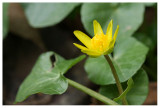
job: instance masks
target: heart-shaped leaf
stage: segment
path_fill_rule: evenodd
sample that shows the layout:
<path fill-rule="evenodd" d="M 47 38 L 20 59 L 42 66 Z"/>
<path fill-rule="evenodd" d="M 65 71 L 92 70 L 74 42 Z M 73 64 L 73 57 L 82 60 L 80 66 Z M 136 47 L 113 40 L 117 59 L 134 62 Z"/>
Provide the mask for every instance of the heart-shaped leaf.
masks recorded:
<path fill-rule="evenodd" d="M 119 78 L 121 82 L 125 82 L 126 81 L 134 75 L 140 68 L 144 62 L 146 57 L 147 51 L 148 53 L 148 48 L 144 45 L 132 37 L 130 37 L 123 39 L 119 40 L 115 46 L 113 56 L 113 58 L 111 57 L 113 63 L 115 67 Z M 114 84 L 115 82 L 114 78 L 111 71 L 110 67 L 104 56 L 100 56 L 102 57 L 94 58 L 89 57 L 86 62 L 85 65 L 85 69 L 87 73 L 90 80 L 97 84 L 102 85 Z"/>
<path fill-rule="evenodd" d="M 143 104 L 148 94 L 148 82 L 149 82 L 146 72 L 142 69 L 140 69 L 133 77 L 134 84 L 130 91 L 127 93 L 126 98 L 129 104 L 132 105 L 139 105 Z M 112 99 L 116 97 L 118 97 L 119 93 L 118 92 L 117 86 L 115 84 L 113 85 L 101 86 L 100 91 L 100 93 Z M 126 82 L 122 84 L 124 89 L 125 87 L 126 89 L 127 85 Z M 120 103 L 121 105 L 121 102 Z"/>
<path fill-rule="evenodd" d="M 113 24 L 114 30 L 113 28 L 114 32 L 118 24 L 120 28 L 119 29 L 118 37 L 116 38 L 120 38 L 122 36 L 130 36 L 138 29 L 141 24 L 143 20 L 144 11 L 145 7 L 143 3 L 106 3 L 85 3 L 82 5 L 81 14 L 81 19 L 84 26 L 87 32 L 93 36 L 93 20 L 97 20 L 101 25 L 103 29 L 104 32 L 106 32 L 107 28 L 108 25 L 110 20 L 113 19 Z"/>
<path fill-rule="evenodd" d="M 66 79 L 63 75 L 64 73 L 74 65 L 86 57 L 83 55 L 74 59 L 70 60 L 66 60 L 60 56 L 55 53 L 51 52 L 47 52 L 47 53 L 42 54 L 38 59 L 30 74 L 28 76 L 23 82 L 20 87 L 17 94 L 16 98 L 15 103 L 20 102 L 24 100 L 29 96 L 33 94 L 39 93 L 50 94 L 50 95 L 57 94 L 61 94 L 65 92 L 68 86 L 68 83 Z M 56 60 L 54 67 L 52 67 L 52 63 L 50 59 L 51 55 L 53 55 L 54 53 Z"/>
<path fill-rule="evenodd" d="M 54 25 L 62 21 L 75 7 L 79 5 L 79 3 L 26 3 L 28 4 L 24 3 L 21 5 L 24 7 L 25 13 L 29 22 L 31 26 L 39 28 Z"/>

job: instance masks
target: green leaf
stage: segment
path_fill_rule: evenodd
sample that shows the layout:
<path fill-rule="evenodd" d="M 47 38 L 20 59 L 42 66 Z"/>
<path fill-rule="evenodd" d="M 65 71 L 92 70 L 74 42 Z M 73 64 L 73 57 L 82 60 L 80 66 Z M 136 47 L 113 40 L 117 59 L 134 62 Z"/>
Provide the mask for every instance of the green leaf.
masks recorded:
<path fill-rule="evenodd" d="M 125 82 L 126 81 L 134 75 L 140 68 L 144 62 L 146 57 L 147 51 L 148 53 L 148 48 L 144 45 L 132 37 L 127 37 L 129 38 L 122 39 L 117 42 L 114 49 L 113 58 L 111 57 L 113 63 L 115 67 L 119 78 L 121 82 Z M 86 62 L 85 65 L 85 69 L 88 75 L 89 79 L 93 82 L 97 84 L 102 85 L 114 84 L 115 82 L 114 78 L 111 71 L 110 67 L 107 61 L 104 56 L 100 56 L 102 57 L 94 58 L 89 57 Z"/>
<path fill-rule="evenodd" d="M 15 103 L 23 101 L 29 96 L 33 94 L 39 93 L 50 94 L 50 95 L 57 94 L 61 94 L 65 92 L 68 86 L 68 83 L 66 79 L 63 75 L 64 73 L 74 65 L 83 59 L 84 59 L 85 56 L 81 56 L 71 60 L 66 60 L 60 56 L 55 53 L 51 52 L 48 52 L 41 55 L 40 56 L 37 61 L 31 72 L 23 82 L 20 87 L 17 94 L 16 98 Z M 56 61 L 54 67 L 52 67 L 52 63 L 50 59 L 51 55 L 53 55 L 54 54 L 56 58 Z M 63 64 L 63 63 L 67 63 L 65 64 Z"/>
<path fill-rule="evenodd" d="M 107 27 L 111 19 L 113 19 L 113 31 L 114 33 L 117 26 L 118 24 L 120 28 L 119 29 L 118 38 L 122 36 L 127 37 L 125 36 L 130 36 L 138 29 L 141 24 L 143 20 L 144 11 L 144 7 L 143 3 L 119 3 L 121 4 L 115 3 L 86 3 L 82 5 L 81 14 L 81 19 L 85 29 L 87 30 L 87 32 L 93 36 L 93 20 L 97 20 L 101 25 L 103 29 L 104 33 L 106 33 Z"/>
<path fill-rule="evenodd" d="M 138 40 L 144 44 L 148 47 L 149 47 L 150 50 L 153 49 L 156 44 L 157 43 L 154 43 L 150 37 L 152 37 L 147 35 L 149 34 L 145 35 L 147 34 L 140 32 L 136 33 L 133 35 L 137 40 Z"/>
<path fill-rule="evenodd" d="M 9 27 L 9 23 L 8 12 L 9 3 L 3 3 L 3 40 L 7 35 Z"/>
<path fill-rule="evenodd" d="M 122 94 L 118 97 L 113 99 L 115 101 L 121 100 L 122 98 L 126 96 L 126 95 L 130 90 L 133 86 L 134 84 L 133 79 L 131 77 L 127 82 L 127 87 Z"/>
<path fill-rule="evenodd" d="M 54 71 L 58 71 L 56 70 L 57 68 L 59 72 L 60 71 L 63 75 L 64 74 L 73 66 L 82 60 L 87 56 L 84 55 L 80 56 L 74 59 L 66 60 L 60 56 L 59 55 L 55 55 L 56 57 L 56 59 L 57 63 L 56 61 L 54 65 L 55 67 L 56 69 Z"/>
<path fill-rule="evenodd" d="M 66 15 L 70 15 L 69 14 L 75 7 L 79 5 L 79 3 L 28 3 L 26 4 L 26 3 L 21 5 L 24 7 L 25 11 L 25 13 L 29 22 L 31 26 L 38 28 L 46 27 L 49 26 L 54 25 L 60 22 L 66 17 L 68 16 Z"/>
<path fill-rule="evenodd" d="M 126 97 L 129 104 L 132 105 L 139 105 L 143 104 L 148 94 L 148 82 L 149 82 L 146 72 L 142 69 L 140 69 L 133 77 L 134 84 L 131 90 L 127 93 Z M 100 91 L 100 93 L 112 99 L 118 96 L 118 94 L 119 96 L 117 87 L 114 83 L 114 85 L 101 86 Z M 122 84 L 124 89 L 125 88 L 126 88 L 127 85 L 126 82 Z"/>

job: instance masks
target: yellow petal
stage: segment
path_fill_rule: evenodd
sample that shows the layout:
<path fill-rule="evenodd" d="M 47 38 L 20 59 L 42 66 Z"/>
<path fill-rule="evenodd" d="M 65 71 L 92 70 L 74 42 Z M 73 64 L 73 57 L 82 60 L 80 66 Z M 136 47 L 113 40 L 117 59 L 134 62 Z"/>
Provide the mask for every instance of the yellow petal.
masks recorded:
<path fill-rule="evenodd" d="M 82 52 L 87 54 L 93 57 L 97 57 L 102 55 L 102 53 L 94 50 L 86 49 L 88 50 L 81 50 Z"/>
<path fill-rule="evenodd" d="M 108 48 L 104 51 L 104 55 L 111 53 L 113 51 L 115 42 L 118 34 L 119 29 L 119 25 L 118 25 L 116 30 L 114 34 L 114 36 L 110 43 L 109 44 Z"/>
<path fill-rule="evenodd" d="M 109 48 L 105 51 L 104 55 L 105 53 L 105 55 L 111 53 L 113 51 L 115 42 L 118 34 L 119 29 L 119 25 L 118 25 L 116 30 L 114 34 L 114 36 L 109 45 Z"/>
<path fill-rule="evenodd" d="M 106 39 L 110 42 L 112 39 L 112 32 L 113 22 L 112 19 L 108 25 L 106 33 L 106 35 L 108 39 Z"/>
<path fill-rule="evenodd" d="M 73 43 L 76 47 L 82 50 L 89 50 L 87 48 L 81 45 L 74 43 Z"/>
<path fill-rule="evenodd" d="M 114 39 L 114 43 L 115 43 L 118 33 L 119 29 L 119 25 L 117 25 L 117 28 L 114 34 L 113 41 Z"/>
<path fill-rule="evenodd" d="M 75 32 L 74 30 L 74 34 L 87 48 L 91 48 L 91 38 L 82 32 L 77 30 Z"/>
<path fill-rule="evenodd" d="M 110 43 L 109 47 L 114 47 L 115 42 L 118 34 L 119 29 L 119 25 L 117 25 L 117 28 L 114 34 L 114 36 L 111 42 Z"/>
<path fill-rule="evenodd" d="M 95 20 L 93 22 L 94 31 L 94 35 L 98 35 L 96 34 L 100 35 L 103 34 L 103 31 L 99 23 Z"/>

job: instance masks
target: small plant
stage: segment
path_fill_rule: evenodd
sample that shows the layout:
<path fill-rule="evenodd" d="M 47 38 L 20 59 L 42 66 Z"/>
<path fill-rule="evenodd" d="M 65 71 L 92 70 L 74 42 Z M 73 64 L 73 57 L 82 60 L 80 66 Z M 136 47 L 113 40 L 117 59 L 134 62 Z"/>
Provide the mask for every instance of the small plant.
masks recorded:
<path fill-rule="evenodd" d="M 113 80 L 110 80 L 115 82 L 118 88 L 114 88 L 118 90 L 119 96 L 114 98 L 113 100 L 109 97 L 107 95 L 101 95 L 100 93 L 112 93 L 113 95 L 118 94 L 116 93 L 109 92 L 105 92 L 106 86 L 101 88 L 99 93 L 96 92 L 72 80 L 65 77 L 64 75 L 67 71 L 69 69 L 77 63 L 81 61 L 81 60 L 85 58 L 85 56 L 83 55 L 77 58 L 70 60 L 66 60 L 60 56 L 55 53 L 51 52 L 48 52 L 41 55 L 37 61 L 37 62 L 32 70 L 31 74 L 25 79 L 18 91 L 15 103 L 18 102 L 24 101 L 27 97 L 33 94 L 41 92 L 42 93 L 54 95 L 52 94 L 61 94 L 65 92 L 67 90 L 68 84 L 76 88 L 101 101 L 106 104 L 113 105 L 117 105 L 121 103 L 121 101 L 123 105 L 128 105 L 128 101 L 127 101 L 126 97 L 128 93 L 132 88 L 132 86 L 135 90 L 137 85 L 134 86 L 134 82 L 131 75 L 127 82 L 127 86 L 125 90 L 126 91 L 124 91 L 120 81 L 114 65 L 112 62 L 111 57 L 107 56 L 113 51 L 117 35 L 118 35 L 119 26 L 118 26 L 112 39 L 112 35 L 113 21 L 111 20 L 109 24 L 105 35 L 99 23 L 95 20 L 93 22 L 94 32 L 95 36 L 92 39 L 85 34 L 80 31 L 74 31 L 75 36 L 87 47 L 85 47 L 75 43 L 73 44 L 77 47 L 83 52 L 90 56 L 91 60 L 95 58 L 100 59 L 97 57 L 101 56 L 100 58 L 104 59 L 104 57 L 107 61 L 108 63 L 105 67 L 101 69 L 106 69 L 106 67 L 112 72 Z M 52 64 L 50 60 L 50 55 L 54 54 L 56 58 L 56 63 L 55 61 L 54 66 L 52 69 Z M 87 67 L 91 65 L 95 62 L 89 63 L 87 62 L 85 66 L 86 66 L 86 70 L 89 72 L 92 67 Z M 145 74 L 143 69 L 142 69 L 137 73 L 144 74 L 145 79 L 146 80 L 148 85 L 147 77 Z M 102 73 L 98 71 L 96 73 L 102 75 Z M 97 67 L 100 65 L 95 65 L 95 69 Z M 106 71 L 105 76 L 107 76 L 107 70 Z M 123 76 L 124 77 L 125 81 L 128 79 Z M 147 88 L 146 91 L 146 95 L 148 91 L 148 89 Z M 122 74 L 120 70 L 119 74 Z M 110 68 L 110 69 L 109 69 L 108 65 L 109 64 Z M 117 46 L 118 47 L 119 43 Z M 147 53 L 147 48 L 146 51 Z"/>
<path fill-rule="evenodd" d="M 79 7 L 81 18 L 82 23 L 84 28 L 87 32 L 86 34 L 78 30 L 74 29 L 73 36 L 75 35 L 77 38 L 83 45 L 73 43 L 76 47 L 80 49 L 82 53 L 86 53 L 78 57 L 67 60 L 52 50 L 41 54 L 37 60 L 30 73 L 25 79 L 20 86 L 16 95 L 15 104 L 23 101 L 33 94 L 41 93 L 46 94 L 52 95 L 57 94 L 63 94 L 67 90 L 69 85 L 74 87 L 83 92 L 104 103 L 108 105 L 139 105 L 143 104 L 148 94 L 148 88 L 149 80 L 147 74 L 146 69 L 142 66 L 145 61 L 150 48 L 142 40 L 140 41 L 134 36 L 139 28 L 143 21 L 143 15 L 145 11 L 145 6 L 152 6 L 155 4 L 153 3 L 148 4 L 144 3 L 82 3 L 84 4 L 76 3 L 22 3 L 21 5 L 23 8 L 27 19 L 30 25 L 35 28 L 41 28 L 46 27 L 57 24 L 70 14 L 77 7 Z M 74 81 L 66 77 L 65 73 L 75 65 L 85 59 L 86 58 L 84 68 L 90 81 L 99 86 L 99 91 L 97 92 Z M 9 30 L 7 12 L 6 14 L 9 4 L 10 3 L 4 3 L 3 10 L 3 23 L 4 21 L 3 30 L 3 38 L 6 38 L 7 34 Z M 55 61 L 54 64 L 51 60 L 51 56 L 55 56 Z M 74 15 L 70 15 L 70 17 L 74 17 Z"/>

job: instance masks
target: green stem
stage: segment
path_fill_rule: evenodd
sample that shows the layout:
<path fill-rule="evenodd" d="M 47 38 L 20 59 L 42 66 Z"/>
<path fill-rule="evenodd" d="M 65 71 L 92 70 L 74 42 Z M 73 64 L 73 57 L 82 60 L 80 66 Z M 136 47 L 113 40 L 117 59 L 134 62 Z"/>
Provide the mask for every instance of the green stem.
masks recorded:
<path fill-rule="evenodd" d="M 74 81 L 67 78 L 69 85 L 70 85 L 76 88 L 89 95 L 104 103 L 106 104 L 113 105 L 117 105 L 119 104 L 114 101 L 96 92 L 78 83 Z"/>
<path fill-rule="evenodd" d="M 118 77 L 118 76 L 115 69 L 113 64 L 109 56 L 107 55 L 105 55 L 105 57 L 109 64 L 112 71 L 112 73 L 116 82 L 117 87 L 120 95 L 123 93 L 123 89 Z M 122 101 L 123 105 L 128 105 L 128 103 L 126 99 L 126 97 L 123 97 Z"/>

